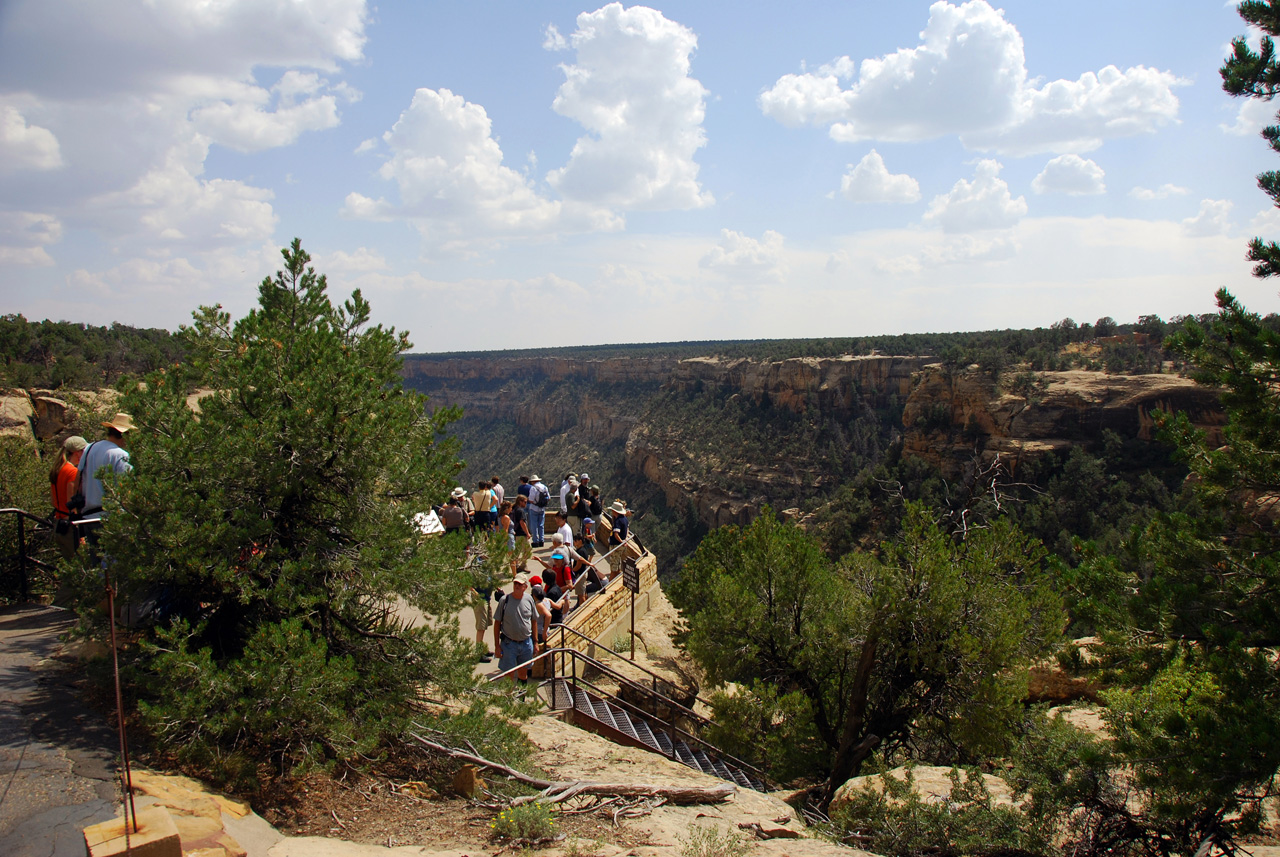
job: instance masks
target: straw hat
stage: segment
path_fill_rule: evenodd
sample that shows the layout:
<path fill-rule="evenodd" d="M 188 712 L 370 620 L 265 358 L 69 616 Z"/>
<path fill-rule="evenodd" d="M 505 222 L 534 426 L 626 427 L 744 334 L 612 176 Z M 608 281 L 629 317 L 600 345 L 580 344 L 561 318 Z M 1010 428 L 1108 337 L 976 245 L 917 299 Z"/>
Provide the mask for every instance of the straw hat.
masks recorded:
<path fill-rule="evenodd" d="M 464 497 L 467 493 L 465 489 L 461 487 L 457 487 L 451 492 L 451 496 L 456 499 L 460 499 Z"/>
<path fill-rule="evenodd" d="M 619 498 L 609 507 L 609 511 L 621 515 L 627 515 L 628 511 L 621 500 Z"/>
<path fill-rule="evenodd" d="M 132 416 L 126 413 L 117 413 L 114 417 L 112 421 L 102 423 L 102 426 L 112 428 L 123 434 L 135 429 Z"/>

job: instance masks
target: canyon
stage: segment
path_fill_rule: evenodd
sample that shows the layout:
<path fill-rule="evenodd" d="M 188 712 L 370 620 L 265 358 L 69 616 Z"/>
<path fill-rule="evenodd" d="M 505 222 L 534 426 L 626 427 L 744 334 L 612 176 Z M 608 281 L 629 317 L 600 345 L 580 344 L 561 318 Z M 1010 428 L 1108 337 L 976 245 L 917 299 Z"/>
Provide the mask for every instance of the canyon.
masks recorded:
<path fill-rule="evenodd" d="M 572 462 L 539 455 L 538 443 L 562 435 L 615 451 L 621 469 L 653 486 L 670 508 L 689 507 L 706 527 L 748 523 L 766 503 L 778 510 L 829 491 L 849 475 L 833 471 L 828 458 L 786 446 L 788 437 L 820 431 L 821 439 L 861 421 L 875 424 L 881 451 L 896 442 L 904 455 L 919 457 L 952 478 L 973 461 L 997 458 L 1012 472 L 1031 459 L 1098 443 L 1104 431 L 1143 441 L 1154 441 L 1157 414 L 1181 412 L 1217 440 L 1224 420 L 1217 392 L 1176 374 L 1119 375 L 1087 370 L 990 373 L 977 366 L 948 366 L 929 356 L 852 356 L 764 361 L 710 356 L 680 359 L 658 357 L 579 359 L 568 357 L 466 357 L 408 355 L 403 370 L 407 385 L 429 395 L 433 406 L 461 406 L 464 426 L 508 425 L 525 434 L 534 451 L 520 460 L 495 461 L 504 468 L 526 465 L 557 473 L 574 469 Z M 714 442 L 735 436 L 728 420 L 696 426 L 702 414 L 730 404 L 754 423 L 745 431 L 768 434 L 781 427 L 779 443 L 760 446 Z"/>

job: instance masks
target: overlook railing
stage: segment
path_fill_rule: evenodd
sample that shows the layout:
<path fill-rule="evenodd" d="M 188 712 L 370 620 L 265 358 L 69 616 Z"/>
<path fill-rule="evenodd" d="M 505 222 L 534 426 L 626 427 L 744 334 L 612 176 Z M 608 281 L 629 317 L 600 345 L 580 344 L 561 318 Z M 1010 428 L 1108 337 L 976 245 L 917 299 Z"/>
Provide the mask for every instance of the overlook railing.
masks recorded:
<path fill-rule="evenodd" d="M 33 594 L 51 594 L 55 584 L 55 549 L 52 543 L 52 523 L 49 517 L 41 518 L 19 508 L 0 508 L 0 550 L 7 551 L 0 559 L 0 601 L 10 603 L 30 601 Z"/>

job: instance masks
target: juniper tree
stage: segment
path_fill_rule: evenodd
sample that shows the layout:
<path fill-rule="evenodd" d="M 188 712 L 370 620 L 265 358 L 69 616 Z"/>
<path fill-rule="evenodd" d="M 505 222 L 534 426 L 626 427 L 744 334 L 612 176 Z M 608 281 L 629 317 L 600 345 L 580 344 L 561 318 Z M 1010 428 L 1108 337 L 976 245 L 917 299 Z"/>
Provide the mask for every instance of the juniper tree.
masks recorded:
<path fill-rule="evenodd" d="M 899 538 L 882 546 L 879 555 L 856 553 L 835 564 L 826 559 L 815 539 L 766 511 L 748 527 L 723 527 L 711 533 L 686 563 L 671 593 L 689 625 L 681 638 L 714 683 L 741 682 L 764 713 L 789 711 L 791 719 L 758 724 L 739 750 L 762 737 L 774 738 L 775 762 L 799 751 L 812 765 L 807 773 L 829 778 L 826 799 L 876 751 L 903 751 L 968 761 L 1004 747 L 1026 689 L 1026 664 L 1051 652 L 1065 621 L 1061 603 L 1050 587 L 1043 548 L 1003 519 L 956 542 L 931 521 L 922 506 L 911 504 Z"/>
<path fill-rule="evenodd" d="M 369 752 L 400 726 L 425 686 L 442 695 L 469 686 L 475 649 L 459 639 L 453 617 L 468 586 L 456 555 L 423 539 L 411 517 L 445 496 L 457 466 L 455 443 L 444 435 L 455 410 L 426 411 L 424 397 L 401 387 L 399 354 L 410 346 L 407 334 L 370 324 L 370 307 L 358 291 L 335 307 L 297 239 L 283 251 L 284 269 L 260 283 L 258 306 L 234 324 L 220 307 L 202 307 L 184 332 L 189 362 L 152 374 L 121 401 L 141 428 L 130 440 L 135 471 L 108 499 L 102 546 L 122 590 L 133 599 L 156 598 L 158 622 L 146 632 L 134 670 L 141 712 L 160 738 L 202 764 L 236 757 L 250 766 L 269 760 L 281 771 Z M 402 603 L 444 620 L 413 629 L 397 616 Z M 187 403 L 189 389 L 210 390 L 194 411 Z"/>

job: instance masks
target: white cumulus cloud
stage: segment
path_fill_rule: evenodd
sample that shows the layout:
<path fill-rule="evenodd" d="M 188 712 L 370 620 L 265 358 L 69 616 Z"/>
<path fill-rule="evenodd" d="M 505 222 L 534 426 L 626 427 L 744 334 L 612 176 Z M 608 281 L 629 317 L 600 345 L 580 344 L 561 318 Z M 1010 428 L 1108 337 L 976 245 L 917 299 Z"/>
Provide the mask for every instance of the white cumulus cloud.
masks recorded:
<path fill-rule="evenodd" d="M 52 265 L 53 261 L 45 248 L 61 239 L 63 227 L 58 219 L 46 214 L 30 212 L 0 212 L 0 264 L 24 266 L 41 266 Z"/>
<path fill-rule="evenodd" d="M 1186 234 L 1192 237 L 1205 237 L 1221 235 L 1229 232 L 1230 226 L 1228 219 L 1233 203 L 1227 200 L 1202 199 L 1198 213 L 1194 216 L 1183 220 L 1182 225 Z"/>
<path fill-rule="evenodd" d="M 926 221 L 936 222 L 945 232 L 959 233 L 1011 227 L 1027 214 L 1028 207 L 1024 197 L 1013 198 L 1006 182 L 998 177 L 1003 165 L 993 159 L 983 159 L 976 164 L 973 182 L 963 179 L 957 181 L 950 192 L 937 196 L 932 200 L 924 217 Z"/>
<path fill-rule="evenodd" d="M 1032 188 L 1037 194 L 1054 193 L 1061 193 L 1069 195 L 1096 195 L 1105 193 L 1104 171 L 1097 163 L 1074 154 L 1067 154 L 1052 158 L 1032 182 Z"/>
<path fill-rule="evenodd" d="M 562 228 L 617 228 L 618 222 L 609 212 L 566 204 L 540 195 L 525 174 L 503 165 L 503 151 L 492 134 L 491 120 L 483 107 L 445 89 L 418 89 L 410 105 L 382 138 L 392 154 L 379 171 L 380 177 L 397 183 L 399 203 L 349 193 L 344 209 L 346 216 L 364 219 L 406 218 L 412 220 L 427 240 L 443 244 L 498 237 L 543 234 Z"/>
<path fill-rule="evenodd" d="M 269 89 L 253 86 L 238 87 L 225 98 L 195 109 L 191 114 L 195 127 L 214 142 L 242 152 L 258 151 L 292 144 L 306 131 L 324 130 L 339 125 L 338 94 L 323 91 L 329 88 L 329 82 L 315 74 L 289 70 Z M 348 99 L 354 94 L 350 89 L 338 90 Z"/>
<path fill-rule="evenodd" d="M 567 199 L 618 209 L 649 210 L 695 209 L 713 204 L 713 196 L 700 187 L 694 154 L 705 144 L 704 120 L 706 89 L 690 75 L 690 58 L 698 43 L 694 32 L 651 8 L 610 3 L 597 11 L 577 16 L 577 30 L 567 39 L 575 54 L 575 63 L 561 66 L 566 78 L 553 101 L 553 110 L 580 123 L 589 132 L 577 141 L 565 166 L 548 174 L 547 181 Z"/>
<path fill-rule="evenodd" d="M 1137 200 L 1146 201 L 1166 199 L 1171 196 L 1188 194 L 1190 189 L 1169 183 L 1165 183 L 1156 189 L 1152 189 L 1136 186 L 1129 191 L 1129 196 Z"/>
<path fill-rule="evenodd" d="M 1173 87 L 1186 83 L 1171 73 L 1139 66 L 1122 71 L 1112 65 L 1082 74 L 1075 80 L 1054 80 L 1039 86 L 1028 76 L 1022 39 L 1015 26 L 984 0 L 971 0 L 958 6 L 947 2 L 935 2 L 918 46 L 863 60 L 855 72 L 853 61 L 846 56 L 813 72 L 785 75 L 759 97 L 762 111 L 786 125 L 829 125 L 831 138 L 842 141 L 868 140 L 917 141 L 956 133 L 968 148 L 1022 154 L 1041 152 L 1081 152 L 1099 147 L 1104 139 L 1150 132 L 1176 119 L 1179 105 Z"/>
<path fill-rule="evenodd" d="M 316 260 L 316 269 L 329 273 L 360 273 L 385 270 L 389 268 L 389 264 L 383 254 L 362 246 L 350 253 L 340 250 L 318 256 Z"/>
<path fill-rule="evenodd" d="M 106 194 L 88 201 L 88 213 L 104 231 L 111 231 L 114 223 L 125 224 L 125 231 L 132 231 L 138 223 L 148 245 L 174 246 L 180 245 L 199 250 L 236 246 L 268 240 L 274 231 L 277 219 L 270 202 L 273 192 L 235 180 L 199 178 L 208 147 L 197 139 L 186 145 L 172 148 L 164 162 L 141 177 L 135 185 L 121 192 Z"/>
<path fill-rule="evenodd" d="M 1235 122 L 1231 125 L 1220 125 L 1221 129 L 1226 133 L 1239 136 L 1251 136 L 1257 134 L 1266 126 L 1276 124 L 1278 120 L 1277 116 L 1276 105 L 1270 101 L 1253 98 L 1243 98 L 1238 109 Z"/>
<path fill-rule="evenodd" d="M 331 128 L 340 122 L 339 106 L 360 96 L 339 78 L 343 65 L 363 59 L 367 0 L 157 0 L 119 4 L 81 3 L 74 0 L 14 0 L 6 4 L 0 35 L 0 106 L 0 152 L 0 196 L 14 209 L 44 212 L 72 229 L 90 229 L 109 239 L 121 258 L 132 252 L 166 252 L 173 242 L 184 244 L 187 252 L 250 250 L 274 231 L 271 192 L 244 181 L 204 178 L 209 147 L 219 145 L 247 153 L 292 144 L 304 133 Z M 41 173 L 24 172 L 19 183 L 12 168 L 17 164 L 44 168 Z"/>
<path fill-rule="evenodd" d="M 29 124 L 21 112 L 12 105 L 0 104 L 0 171 L 45 170 L 55 169 L 63 164 L 58 140 L 52 132 L 45 128 Z"/>
<path fill-rule="evenodd" d="M 842 178 L 841 192 L 846 200 L 863 203 L 912 203 L 920 200 L 921 194 L 918 181 L 909 175 L 889 173 L 882 156 L 873 148 L 856 166 L 850 165 L 849 170 Z"/>
<path fill-rule="evenodd" d="M 700 265 L 735 279 L 781 281 L 788 270 L 783 262 L 784 235 L 772 230 L 765 231 L 759 240 L 729 229 L 722 229 L 720 242 L 701 258 Z"/>

